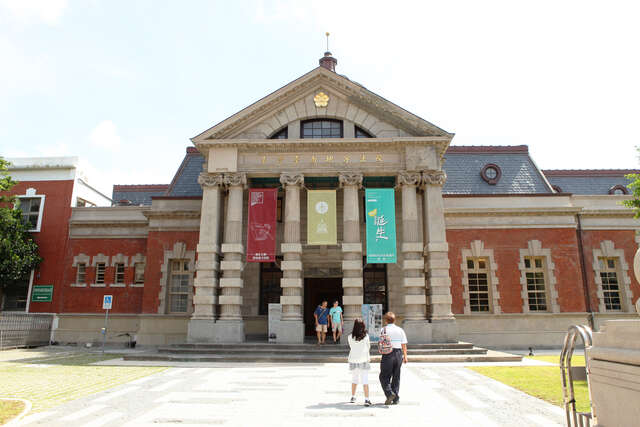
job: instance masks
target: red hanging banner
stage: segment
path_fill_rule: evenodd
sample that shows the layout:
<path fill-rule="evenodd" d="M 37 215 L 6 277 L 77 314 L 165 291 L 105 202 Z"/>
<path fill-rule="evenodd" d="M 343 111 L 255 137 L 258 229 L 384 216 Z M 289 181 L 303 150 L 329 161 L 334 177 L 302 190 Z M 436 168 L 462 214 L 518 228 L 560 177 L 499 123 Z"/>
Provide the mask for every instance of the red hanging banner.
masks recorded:
<path fill-rule="evenodd" d="M 249 192 L 248 223 L 247 250 L 247 262 L 275 262 L 276 248 L 277 195 L 278 189 L 274 188 L 263 189 L 251 188 Z"/>

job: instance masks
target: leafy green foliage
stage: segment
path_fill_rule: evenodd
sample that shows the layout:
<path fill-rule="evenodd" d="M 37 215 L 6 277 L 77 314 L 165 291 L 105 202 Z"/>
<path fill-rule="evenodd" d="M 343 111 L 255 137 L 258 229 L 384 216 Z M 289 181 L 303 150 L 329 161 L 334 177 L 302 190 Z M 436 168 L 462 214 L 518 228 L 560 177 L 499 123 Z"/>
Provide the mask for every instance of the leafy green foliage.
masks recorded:
<path fill-rule="evenodd" d="M 632 180 L 632 183 L 627 186 L 631 191 L 632 195 L 632 199 L 621 202 L 626 206 L 633 209 L 635 212 L 635 218 L 640 218 L 640 174 L 630 174 L 625 176 L 627 179 Z"/>
<path fill-rule="evenodd" d="M 13 181 L 8 172 L 8 166 L 11 164 L 0 156 L 0 193 L 7 192 L 18 182 Z M 5 202 L 11 202 L 14 198 L 11 196 L 4 195 L 0 195 L 0 203 Z"/>
<path fill-rule="evenodd" d="M 38 253 L 38 248 L 22 219 L 22 212 L 9 206 L 1 206 L 0 211 L 0 290 L 25 279 L 29 275 L 30 271 L 39 265 L 42 260 Z M 9 162 L 0 157 L 0 192 L 7 192 L 17 183 L 11 179 L 8 173 Z M 13 202 L 14 198 L 8 195 L 0 196 L 0 202 Z"/>

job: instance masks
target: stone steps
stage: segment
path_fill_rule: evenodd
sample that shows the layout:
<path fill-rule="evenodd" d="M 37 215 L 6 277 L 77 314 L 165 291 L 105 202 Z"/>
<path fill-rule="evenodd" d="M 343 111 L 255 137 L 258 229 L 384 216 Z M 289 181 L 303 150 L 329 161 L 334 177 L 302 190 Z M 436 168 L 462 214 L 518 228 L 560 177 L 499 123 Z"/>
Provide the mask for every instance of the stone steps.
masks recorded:
<path fill-rule="evenodd" d="M 132 361 L 151 361 L 182 362 L 235 362 L 258 363 L 347 363 L 347 356 L 296 354 L 224 354 L 187 354 L 169 353 L 165 354 L 155 353 L 135 354 L 125 356 L 123 360 Z M 456 362 L 518 362 L 522 360 L 521 356 L 495 352 L 488 352 L 484 354 L 442 355 L 409 355 L 409 362 L 451 363 Z M 377 355 L 371 358 L 372 363 L 379 362 L 381 356 Z"/>
<path fill-rule="evenodd" d="M 242 362 L 265 363 L 346 363 L 349 349 L 347 345 L 326 344 L 320 347 L 314 344 L 293 344 L 249 343 L 237 344 L 180 344 L 158 348 L 156 351 L 126 355 L 124 360 L 138 361 L 199 362 Z M 409 360 L 413 362 L 431 362 L 435 363 L 452 362 L 521 362 L 521 356 L 489 351 L 483 348 L 474 347 L 471 343 L 445 343 L 443 344 L 413 344 L 408 347 Z M 377 353 L 377 347 L 373 343 L 371 353 L 373 362 L 378 362 L 381 356 Z"/>

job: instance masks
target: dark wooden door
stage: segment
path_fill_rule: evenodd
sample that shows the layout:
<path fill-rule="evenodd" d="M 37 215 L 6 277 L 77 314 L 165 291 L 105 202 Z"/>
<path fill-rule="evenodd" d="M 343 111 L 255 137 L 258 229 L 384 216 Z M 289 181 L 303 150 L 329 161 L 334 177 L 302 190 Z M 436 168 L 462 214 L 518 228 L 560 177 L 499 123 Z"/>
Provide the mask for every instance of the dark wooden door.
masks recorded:
<path fill-rule="evenodd" d="M 304 296 L 305 303 L 304 308 L 305 330 L 306 335 L 315 335 L 315 325 L 314 312 L 317 306 L 321 304 L 323 300 L 327 300 L 329 310 L 336 298 L 342 307 L 342 301 L 343 291 L 341 278 L 306 278 L 304 282 L 305 285 Z"/>

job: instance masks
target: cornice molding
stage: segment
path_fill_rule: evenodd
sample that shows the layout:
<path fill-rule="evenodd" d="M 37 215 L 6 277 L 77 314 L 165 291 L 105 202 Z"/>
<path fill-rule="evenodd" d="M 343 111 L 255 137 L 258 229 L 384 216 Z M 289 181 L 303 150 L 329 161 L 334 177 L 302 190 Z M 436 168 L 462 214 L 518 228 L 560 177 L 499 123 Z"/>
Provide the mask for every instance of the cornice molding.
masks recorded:
<path fill-rule="evenodd" d="M 359 189 L 362 185 L 363 179 L 363 174 L 356 172 L 341 172 L 338 176 L 340 188 L 347 186 L 357 186 Z"/>

